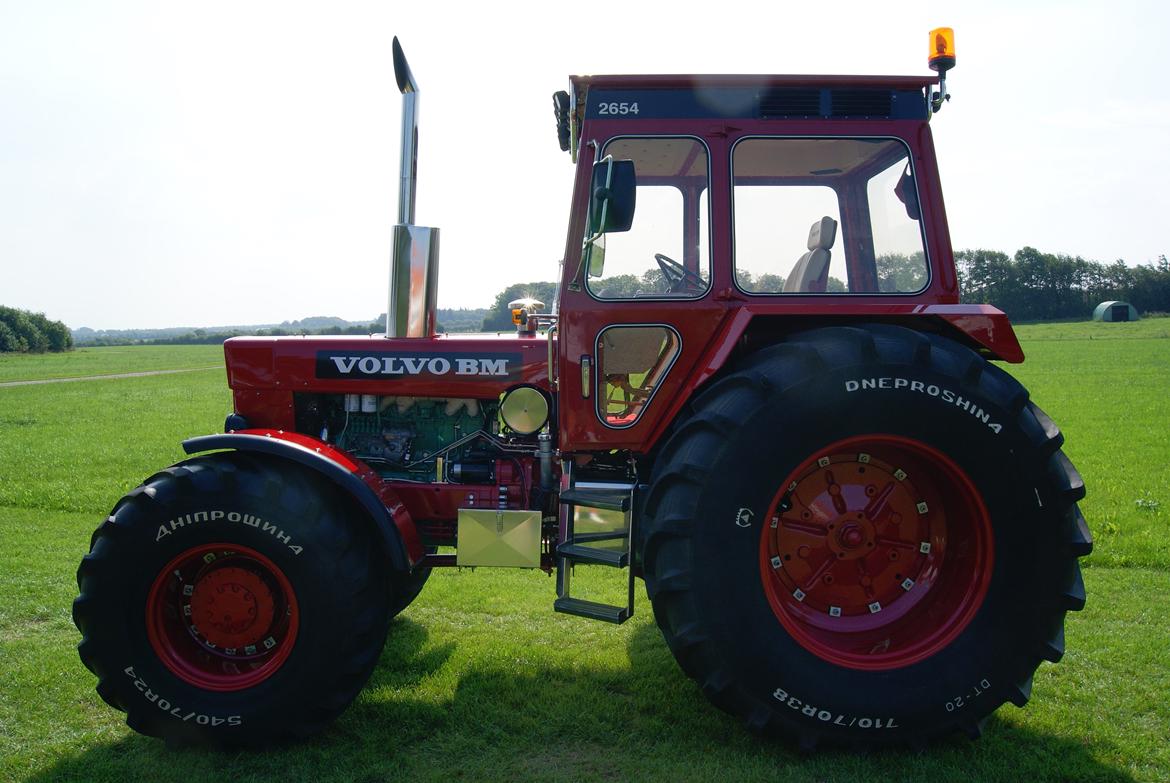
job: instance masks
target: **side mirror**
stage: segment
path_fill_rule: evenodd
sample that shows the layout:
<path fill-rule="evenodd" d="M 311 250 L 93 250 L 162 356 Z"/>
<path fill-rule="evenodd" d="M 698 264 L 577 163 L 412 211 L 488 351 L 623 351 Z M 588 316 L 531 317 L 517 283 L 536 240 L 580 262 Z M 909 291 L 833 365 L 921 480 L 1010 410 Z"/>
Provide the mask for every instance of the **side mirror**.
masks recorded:
<path fill-rule="evenodd" d="M 594 237 L 601 234 L 628 231 L 631 227 L 634 214 L 636 195 L 636 178 L 633 160 L 615 160 L 609 155 L 593 165 L 590 190 L 589 219 L 589 236 Z"/>

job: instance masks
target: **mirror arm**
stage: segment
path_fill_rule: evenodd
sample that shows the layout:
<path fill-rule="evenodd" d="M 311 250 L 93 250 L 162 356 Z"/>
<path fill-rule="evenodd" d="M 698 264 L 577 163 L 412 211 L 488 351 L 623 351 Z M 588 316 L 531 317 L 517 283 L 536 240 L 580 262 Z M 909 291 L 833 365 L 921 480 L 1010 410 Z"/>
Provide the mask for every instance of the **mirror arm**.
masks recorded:
<path fill-rule="evenodd" d="M 569 291 L 581 291 L 582 284 L 581 280 L 585 262 L 585 250 L 594 243 L 601 234 L 595 234 L 587 237 L 581 248 L 577 267 L 568 284 Z M 594 149 L 594 157 L 596 157 L 599 147 L 596 141 L 592 140 L 585 145 Z M 607 175 L 607 188 L 612 175 L 613 163 L 611 158 Z M 591 203 L 593 195 L 590 190 L 587 203 Z M 590 188 L 592 188 L 592 170 L 591 168 L 590 181 Z M 605 214 L 603 206 L 603 219 Z M 591 230 L 591 225 L 586 227 Z M 589 222 L 587 213 L 587 223 Z"/>

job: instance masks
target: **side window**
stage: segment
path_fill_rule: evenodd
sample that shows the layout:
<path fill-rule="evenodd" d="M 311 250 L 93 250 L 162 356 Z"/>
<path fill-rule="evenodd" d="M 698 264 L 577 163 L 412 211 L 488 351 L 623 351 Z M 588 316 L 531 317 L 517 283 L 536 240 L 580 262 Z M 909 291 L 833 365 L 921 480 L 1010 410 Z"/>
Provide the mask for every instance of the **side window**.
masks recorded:
<path fill-rule="evenodd" d="M 929 280 L 916 187 L 909 163 L 909 150 L 903 142 L 891 139 L 811 138 L 748 138 L 735 144 L 733 155 L 735 278 L 740 289 L 753 294 L 910 293 L 922 290 Z"/>
<path fill-rule="evenodd" d="M 680 343 L 675 331 L 663 326 L 613 326 L 602 331 L 598 337 L 597 358 L 599 369 L 597 403 L 599 417 L 609 426 L 621 428 L 632 426 L 640 417 L 646 406 L 678 355 Z"/>
<path fill-rule="evenodd" d="M 694 298 L 705 294 L 710 281 L 709 262 L 708 158 L 705 146 L 696 139 L 623 137 L 607 143 L 602 154 L 633 161 L 637 180 L 636 206 L 630 231 L 605 235 L 596 241 L 602 244 L 603 253 L 594 252 L 587 279 L 588 290 L 597 298 L 607 299 L 656 298 Z"/>

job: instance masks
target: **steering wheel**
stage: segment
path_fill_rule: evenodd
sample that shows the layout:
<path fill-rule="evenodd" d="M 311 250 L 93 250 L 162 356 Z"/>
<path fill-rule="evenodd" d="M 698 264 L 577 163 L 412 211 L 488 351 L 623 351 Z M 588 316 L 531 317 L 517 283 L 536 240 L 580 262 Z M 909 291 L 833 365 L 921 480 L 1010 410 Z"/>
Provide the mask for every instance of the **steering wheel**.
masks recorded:
<path fill-rule="evenodd" d="M 686 291 L 697 292 L 706 289 L 706 281 L 698 274 L 671 258 L 661 253 L 656 253 L 654 257 L 668 285 L 668 293 L 678 293 Z"/>

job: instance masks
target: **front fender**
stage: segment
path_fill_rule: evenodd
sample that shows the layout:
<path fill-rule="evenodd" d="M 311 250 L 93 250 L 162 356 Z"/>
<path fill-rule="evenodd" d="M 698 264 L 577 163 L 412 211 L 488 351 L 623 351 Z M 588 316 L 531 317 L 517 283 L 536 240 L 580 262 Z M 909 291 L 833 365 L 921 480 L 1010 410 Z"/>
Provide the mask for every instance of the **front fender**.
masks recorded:
<path fill-rule="evenodd" d="M 379 476 L 364 463 L 320 440 L 297 433 L 279 430 L 255 429 L 197 437 L 183 441 L 182 446 L 187 455 L 214 450 L 232 450 L 269 455 L 276 458 L 289 460 L 312 469 L 329 480 L 357 502 L 366 512 L 395 571 L 408 571 L 421 561 L 425 553 L 422 543 L 410 514 L 392 489 L 386 487 Z"/>

